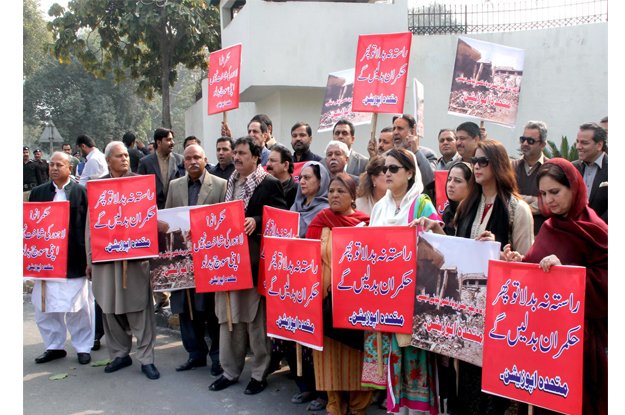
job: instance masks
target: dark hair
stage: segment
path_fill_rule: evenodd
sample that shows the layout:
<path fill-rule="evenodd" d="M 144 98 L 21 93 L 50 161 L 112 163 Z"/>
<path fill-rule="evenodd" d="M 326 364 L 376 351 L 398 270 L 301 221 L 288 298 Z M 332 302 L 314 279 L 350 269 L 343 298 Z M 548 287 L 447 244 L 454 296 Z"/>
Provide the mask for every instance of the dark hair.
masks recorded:
<path fill-rule="evenodd" d="M 259 123 L 260 127 L 262 133 L 267 133 L 268 131 L 268 129 L 267 124 L 262 121 L 252 119 L 248 124 L 247 126 L 249 130 L 249 126 L 254 122 Z"/>
<path fill-rule="evenodd" d="M 379 132 L 381 133 L 385 133 L 392 132 L 393 128 L 389 126 L 390 127 L 385 127 Z"/>
<path fill-rule="evenodd" d="M 407 189 L 409 189 L 413 186 L 415 182 L 416 170 L 415 160 L 414 156 L 410 151 L 406 149 L 402 149 L 392 148 L 386 153 L 386 157 L 392 157 L 396 159 L 408 172 L 412 172 L 412 177 L 408 181 L 408 185 Z"/>
<path fill-rule="evenodd" d="M 497 196 L 506 206 L 511 196 L 519 198 L 516 176 L 510 162 L 508 154 L 503 144 L 496 140 L 489 139 L 478 142 L 478 149 L 482 150 L 489 161 L 496 183 L 497 192 Z M 465 200 L 458 208 L 457 217 L 460 218 L 470 210 L 470 207 L 479 202 L 482 194 L 482 186 L 475 182 L 474 189 Z"/>
<path fill-rule="evenodd" d="M 546 143 L 548 129 L 547 131 L 547 126 L 544 122 L 540 121 L 529 121 L 525 124 L 524 129 L 528 129 L 537 130 L 539 131 L 539 137 L 541 141 Z"/>
<path fill-rule="evenodd" d="M 280 163 L 288 162 L 288 168 L 287 170 L 289 174 L 292 174 L 294 170 L 294 164 L 292 155 L 289 149 L 283 145 L 279 144 L 275 144 L 268 150 L 278 152 L 280 155 Z"/>
<path fill-rule="evenodd" d="M 216 140 L 216 144 L 220 143 L 221 142 L 229 142 L 232 150 L 234 147 L 234 142 L 232 138 L 230 137 L 225 136 L 221 136 Z"/>
<path fill-rule="evenodd" d="M 354 208 L 356 207 L 355 201 L 356 199 L 356 183 L 354 179 L 348 174 L 344 172 L 339 172 L 335 177 L 330 180 L 328 187 L 331 187 L 332 182 L 337 181 L 341 183 L 349 192 L 352 199 L 351 207 Z"/>
<path fill-rule="evenodd" d="M 468 163 L 461 161 L 456 161 L 449 169 L 449 173 L 453 168 L 458 168 L 462 170 L 464 179 L 467 183 L 467 197 L 474 192 L 475 184 L 475 180 L 472 167 Z M 459 202 L 453 201 L 448 197 L 447 192 L 447 184 L 445 187 L 445 192 L 447 196 L 451 212 L 453 212 L 453 216 L 450 218 L 443 218 L 447 226 L 451 226 L 451 228 L 455 228 L 457 225 L 456 220 L 458 216 L 456 214 L 458 207 L 462 201 Z M 448 220 L 451 223 L 447 223 Z"/>
<path fill-rule="evenodd" d="M 80 146 L 81 145 L 83 144 L 90 148 L 91 148 L 95 147 L 95 143 L 94 139 L 87 135 L 81 135 L 77 137 L 76 141 L 76 145 Z"/>
<path fill-rule="evenodd" d="M 201 140 L 196 137 L 196 136 L 191 135 L 187 137 L 186 137 L 183 143 L 183 148 L 185 148 L 187 143 L 188 142 L 193 140 L 197 141 L 197 144 L 201 144 Z"/>
<path fill-rule="evenodd" d="M 570 189 L 571 187 L 570 182 L 564 171 L 561 167 L 556 164 L 552 163 L 545 163 L 538 169 L 536 177 L 536 181 L 537 185 L 544 176 L 551 178 L 560 184 Z"/>
<path fill-rule="evenodd" d="M 272 127 L 272 122 L 270 118 L 265 114 L 256 114 L 250 121 L 250 122 L 255 121 L 261 122 L 266 124 L 267 127 Z"/>
<path fill-rule="evenodd" d="M 312 130 L 310 126 L 310 125 L 304 122 L 297 122 L 296 125 L 295 123 L 291 129 L 291 133 L 296 129 L 301 127 L 304 126 L 306 127 L 306 131 L 308 135 L 308 136 L 312 136 Z"/>
<path fill-rule="evenodd" d="M 437 138 L 444 132 L 450 132 L 454 135 L 454 139 L 455 139 L 456 133 L 456 131 L 452 129 L 446 128 L 444 128 L 440 130 L 437 136 Z"/>
<path fill-rule="evenodd" d="M 593 131 L 593 136 L 592 138 L 595 143 L 603 142 L 603 146 L 602 150 L 607 153 L 607 135 L 605 130 L 595 122 L 584 123 L 578 128 L 582 131 L 589 130 Z"/>
<path fill-rule="evenodd" d="M 304 167 L 310 167 L 313 172 L 313 173 L 317 179 L 318 180 L 321 182 L 321 177 L 319 164 L 315 163 L 314 163 Z"/>
<path fill-rule="evenodd" d="M 66 142 L 65 141 L 62 145 L 62 148 L 67 145 L 69 145 L 71 148 L 71 144 Z M 28 149 L 27 146 L 26 149 Z"/>
<path fill-rule="evenodd" d="M 333 133 L 338 125 L 348 125 L 350 130 L 350 133 L 353 137 L 355 134 L 355 128 L 353 124 L 353 123 L 346 119 L 339 119 L 335 124 L 333 128 Z"/>
<path fill-rule="evenodd" d="M 253 137 L 248 135 L 248 136 L 241 137 L 236 140 L 234 144 L 234 147 L 247 144 L 251 153 L 251 155 L 257 157 L 257 166 L 261 161 L 261 147 L 256 144 Z"/>
<path fill-rule="evenodd" d="M 154 144 L 155 150 L 158 146 L 158 142 L 163 140 L 161 139 L 166 138 L 167 138 L 170 132 L 171 133 L 173 138 L 174 136 L 174 131 L 170 129 L 164 128 L 160 128 L 159 126 L 154 132 Z"/>
<path fill-rule="evenodd" d="M 136 141 L 136 137 L 134 133 L 130 131 L 127 131 L 124 135 L 123 134 L 122 141 L 126 147 L 130 147 Z"/>
<path fill-rule="evenodd" d="M 477 138 L 480 139 L 481 137 L 481 132 L 479 127 L 476 123 L 470 122 L 463 122 L 465 123 L 461 123 L 456 129 L 456 132 L 460 131 L 464 131 L 470 136 L 473 138 Z"/>
<path fill-rule="evenodd" d="M 603 117 L 600 121 L 600 123 L 607 123 L 608 121 L 608 116 Z"/>
<path fill-rule="evenodd" d="M 392 122 L 393 120 L 393 124 L 398 118 L 401 118 L 407 121 L 409 125 L 410 128 L 414 128 L 416 124 L 416 120 L 415 119 L 412 115 L 408 114 L 400 114 L 402 115 L 397 115 L 393 117 Z"/>
<path fill-rule="evenodd" d="M 360 197 L 372 195 L 374 190 L 373 184 L 372 177 L 380 174 L 385 163 L 385 158 L 379 155 L 375 155 L 369 159 L 366 169 L 363 173 L 361 173 L 358 187 L 357 192 L 357 196 Z"/>

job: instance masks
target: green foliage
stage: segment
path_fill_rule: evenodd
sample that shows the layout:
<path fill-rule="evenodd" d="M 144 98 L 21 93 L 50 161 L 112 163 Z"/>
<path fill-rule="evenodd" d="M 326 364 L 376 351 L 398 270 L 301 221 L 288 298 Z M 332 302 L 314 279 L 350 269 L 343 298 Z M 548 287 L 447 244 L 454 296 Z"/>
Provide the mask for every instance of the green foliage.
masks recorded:
<path fill-rule="evenodd" d="M 49 55 L 46 53 L 45 48 L 46 43 L 50 42 L 52 38 L 46 28 L 46 24 L 39 9 L 39 0 L 24 0 L 23 5 L 23 77 L 26 78 L 34 73 L 45 61 L 50 59 Z"/>
<path fill-rule="evenodd" d="M 169 98 L 169 89 L 178 80 L 178 64 L 191 69 L 199 67 L 205 69 L 207 53 L 220 47 L 218 9 L 205 0 L 146 0 L 131 2 L 124 0 L 71 0 L 67 10 L 55 3 L 48 12 L 55 19 L 47 24 L 55 40 L 50 49 L 61 64 L 70 62 L 72 55 L 76 57 L 86 70 L 101 79 L 110 73 L 117 83 L 129 77 L 138 81 L 136 91 L 150 100 L 156 92 L 162 95 L 162 124 L 167 127 L 171 126 Z"/>
<path fill-rule="evenodd" d="M 547 140 L 547 145 L 543 151 L 546 157 L 553 158 L 560 157 L 570 161 L 574 161 L 578 159 L 578 153 L 576 148 L 574 144 L 570 146 L 568 142 L 567 136 L 562 136 L 560 145 L 559 149 L 556 145 L 555 142 Z"/>

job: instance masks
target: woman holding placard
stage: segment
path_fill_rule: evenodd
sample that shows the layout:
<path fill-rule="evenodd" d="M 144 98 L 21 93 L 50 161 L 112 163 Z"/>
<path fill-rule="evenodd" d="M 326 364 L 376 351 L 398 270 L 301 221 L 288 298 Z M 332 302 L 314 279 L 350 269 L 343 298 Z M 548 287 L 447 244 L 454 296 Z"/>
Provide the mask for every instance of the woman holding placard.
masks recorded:
<path fill-rule="evenodd" d="M 364 414 L 371 400 L 372 392 L 369 388 L 363 388 L 360 383 L 361 378 L 362 352 L 325 335 L 324 339 L 323 352 L 313 351 L 316 384 L 317 390 L 327 391 L 328 401 L 326 409 L 329 414 L 340 415 L 348 413 L 355 415 Z M 323 277 L 323 294 L 325 299 L 331 288 L 331 272 L 332 256 L 331 229 L 335 227 L 346 227 L 369 223 L 369 215 L 355 209 L 356 189 L 355 181 L 346 173 L 338 173 L 330 182 L 328 196 L 330 207 L 320 211 L 310 224 L 306 235 L 307 239 L 321 239 L 321 250 Z"/>
<path fill-rule="evenodd" d="M 548 218 L 538 233 L 534 244 L 525 256 L 511 248 L 509 244 L 504 247 L 505 260 L 538 263 L 547 273 L 553 265 L 573 265 L 586 267 L 586 283 L 584 337 L 584 367 L 583 414 L 607 414 L 607 397 L 608 293 L 608 226 L 588 205 L 587 190 L 581 175 L 572 163 L 560 158 L 550 160 L 538 169 L 537 177 L 539 190 L 538 201 L 542 214 Z"/>
<path fill-rule="evenodd" d="M 378 372 L 377 334 L 373 332 L 365 332 L 365 353 L 363 367 L 362 385 L 382 389 L 388 387 L 387 408 L 389 412 L 397 412 L 403 408 L 420 411 L 438 410 L 433 372 L 434 354 L 427 351 L 410 346 L 411 335 L 382 335 L 382 356 L 390 356 L 390 368 L 384 368 L 382 375 Z M 422 193 L 423 186 L 415 155 L 406 149 L 391 149 L 386 155 L 383 170 L 388 188 L 386 194 L 374 207 L 371 214 L 370 226 L 404 226 L 413 223 L 414 219 L 424 216 L 434 220 L 440 220 L 435 208 L 428 197 Z"/>

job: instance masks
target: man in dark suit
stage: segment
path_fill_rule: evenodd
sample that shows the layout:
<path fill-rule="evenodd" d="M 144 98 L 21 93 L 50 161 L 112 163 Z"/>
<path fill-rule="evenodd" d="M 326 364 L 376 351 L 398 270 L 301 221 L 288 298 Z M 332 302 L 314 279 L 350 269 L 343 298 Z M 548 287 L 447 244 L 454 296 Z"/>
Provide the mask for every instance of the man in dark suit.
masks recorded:
<path fill-rule="evenodd" d="M 266 334 L 266 300 L 257 291 L 263 206 L 267 205 L 281 209 L 287 209 L 280 181 L 267 173 L 260 165 L 261 149 L 250 135 L 236 140 L 234 150 L 235 171 L 229 179 L 226 194 L 226 201 L 243 200 L 245 205 L 245 218 L 244 227 L 247 235 L 254 288 L 230 292 L 230 300 L 233 330 L 229 332 L 226 308 L 226 292 L 217 292 L 215 297 L 216 311 L 220 325 L 220 361 L 225 373 L 208 387 L 211 391 L 218 391 L 224 389 L 237 382 L 244 368 L 248 342 L 253 355 L 251 359 L 251 379 L 245 390 L 245 394 L 256 394 L 263 391 L 267 384 L 266 378 L 271 358 L 271 342 Z"/>
<path fill-rule="evenodd" d="M 187 299 L 187 290 L 176 290 L 171 293 L 171 312 L 179 315 L 181 338 L 185 349 L 189 355 L 188 360 L 175 370 L 184 371 L 199 367 L 206 366 L 207 362 L 206 358 L 209 353 L 212 361 L 211 374 L 218 377 L 223 371 L 219 362 L 219 325 L 215 312 L 215 293 L 196 293 L 194 288 L 190 288 L 188 296 L 192 299 L 191 304 Z M 184 164 L 187 174 L 183 177 L 173 180 L 170 185 L 165 208 L 213 204 L 223 202 L 225 198 L 227 181 L 212 175 L 206 169 L 206 154 L 198 144 L 191 144 L 184 149 Z M 207 327 L 211 341 L 210 352 L 204 338 Z"/>
<path fill-rule="evenodd" d="M 136 137 L 134 133 L 128 130 L 123 136 L 122 141 L 126 147 L 128 151 L 130 159 L 130 168 L 132 172 L 136 173 L 138 169 L 139 163 L 142 158 L 148 154 L 140 150 L 136 146 Z"/>
<path fill-rule="evenodd" d="M 154 153 L 141 158 L 138 168 L 137 173 L 142 175 L 153 174 L 156 176 L 156 187 L 157 205 L 158 209 L 163 209 L 166 201 L 170 181 L 177 178 L 184 176 L 183 156 L 173 152 L 174 143 L 174 131 L 164 128 L 157 128 L 154 133 L 154 140 L 156 148 Z M 159 292 L 154 293 L 155 299 L 155 312 L 169 304 L 169 293 Z"/>
<path fill-rule="evenodd" d="M 333 129 L 333 140 L 340 141 L 347 145 L 349 151 L 348 152 L 349 161 L 345 170 L 348 174 L 359 177 L 361 173 L 365 171 L 369 159 L 365 156 L 357 152 L 352 148 L 355 138 L 355 128 L 352 122 L 345 119 L 340 119 L 335 125 Z"/>
<path fill-rule="evenodd" d="M 45 302 L 45 312 L 42 312 L 42 281 L 35 281 L 32 298 L 35 309 L 35 319 L 43 339 L 46 349 L 44 353 L 35 359 L 36 363 L 43 363 L 67 356 L 64 347 L 67 330 L 71 335 L 72 346 L 76 349 L 79 364 L 87 364 L 91 361 L 90 351 L 93 341 L 93 303 L 89 299 L 89 285 L 86 275 L 87 264 L 85 246 L 85 229 L 87 210 L 86 188 L 70 179 L 71 164 L 69 155 L 62 152 L 54 152 L 50 160 L 49 167 L 50 181 L 34 188 L 29 195 L 29 202 L 70 201 L 70 212 L 68 238 L 67 281 L 46 281 Z"/>
<path fill-rule="evenodd" d="M 608 224 L 608 166 L 607 143 L 607 132 L 595 122 L 582 124 L 577 135 L 576 146 L 578 152 L 579 160 L 572 162 L 582 175 L 587 189 L 589 200 L 589 206 Z"/>

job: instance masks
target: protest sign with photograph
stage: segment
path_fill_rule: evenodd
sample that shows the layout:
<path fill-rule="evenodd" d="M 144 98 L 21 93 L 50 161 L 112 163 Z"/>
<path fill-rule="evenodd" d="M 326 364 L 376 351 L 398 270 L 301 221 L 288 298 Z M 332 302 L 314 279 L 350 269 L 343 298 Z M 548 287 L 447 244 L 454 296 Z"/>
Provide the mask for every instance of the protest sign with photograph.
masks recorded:
<path fill-rule="evenodd" d="M 320 124 L 317 132 L 331 131 L 336 123 L 341 119 L 347 119 L 355 125 L 359 125 L 366 124 L 371 122 L 371 113 L 358 113 L 352 112 L 353 89 L 354 79 L 354 68 L 335 72 L 329 74 L 321 112 Z"/>
<path fill-rule="evenodd" d="M 262 220 L 262 234 L 260 250 L 259 268 L 258 291 L 261 295 L 265 295 L 267 283 L 265 279 L 265 256 L 264 241 L 266 236 L 286 238 L 297 238 L 299 234 L 299 220 L 300 214 L 297 212 L 287 211 L 269 206 L 264 206 Z"/>
<path fill-rule="evenodd" d="M 414 322 L 411 345 L 420 348 L 468 362 L 477 366 L 482 366 L 483 336 L 489 259 L 499 258 L 500 243 L 491 241 L 478 241 L 471 239 L 428 233 L 420 233 L 418 244 L 418 272 L 416 284 L 416 300 L 414 304 Z"/>
<path fill-rule="evenodd" d="M 190 234 L 189 212 L 192 207 L 184 206 L 174 208 L 158 210 L 158 237 L 159 257 L 150 259 L 150 273 L 153 291 L 157 292 L 164 291 L 171 291 L 195 287 L 192 258 L 191 253 L 192 244 Z"/>
<path fill-rule="evenodd" d="M 456 55 L 448 109 L 449 114 L 489 121 L 513 128 L 516 122 L 524 63 L 524 50 L 466 37 L 459 37 Z"/>
<path fill-rule="evenodd" d="M 206 292 L 229 291 L 248 289 L 253 287 L 247 235 L 244 229 L 245 213 L 243 200 L 237 200 L 231 202 L 227 202 L 204 206 L 196 207 L 190 210 L 190 218 L 192 246 L 192 253 L 194 269 L 196 292 L 201 293 Z"/>
<path fill-rule="evenodd" d="M 536 264 L 496 261 L 490 261 L 489 270 L 486 322 L 484 330 L 484 357 L 482 377 L 482 391 L 494 394 L 566 414 L 577 415 L 582 413 L 584 324 L 586 269 L 582 267 L 564 266 L 552 266 L 547 274 Z"/>
<path fill-rule="evenodd" d="M 69 225 L 70 205 L 69 201 L 61 201 L 57 202 L 23 202 L 23 278 L 52 279 L 66 278 L 68 262 L 68 247 Z"/>
<path fill-rule="evenodd" d="M 332 229 L 332 299 L 333 325 L 338 328 L 367 329 L 383 332 L 411 333 L 414 305 L 415 284 L 417 268 L 416 255 L 416 228 L 404 227 L 340 227 Z"/>
<path fill-rule="evenodd" d="M 92 259 L 93 262 L 149 258 L 158 256 L 157 208 L 154 175 L 136 176 L 87 181 L 87 188 Z"/>
<path fill-rule="evenodd" d="M 320 243 L 318 240 L 271 237 L 264 237 L 265 242 L 266 264 L 265 271 L 267 278 L 267 336 L 294 341 L 317 350 L 323 350 L 322 289 L 322 273 Z"/>
<path fill-rule="evenodd" d="M 355 77 L 353 91 L 352 111 L 359 112 L 388 113 L 403 113 L 405 92 L 407 80 L 410 51 L 413 34 L 409 32 L 404 33 L 360 35 L 358 41 L 355 70 Z"/>
<path fill-rule="evenodd" d="M 216 51 L 211 52 L 209 58 L 208 89 L 208 114 L 210 115 L 238 108 L 239 104 L 240 69 L 241 65 L 241 43 L 233 46 Z"/>

